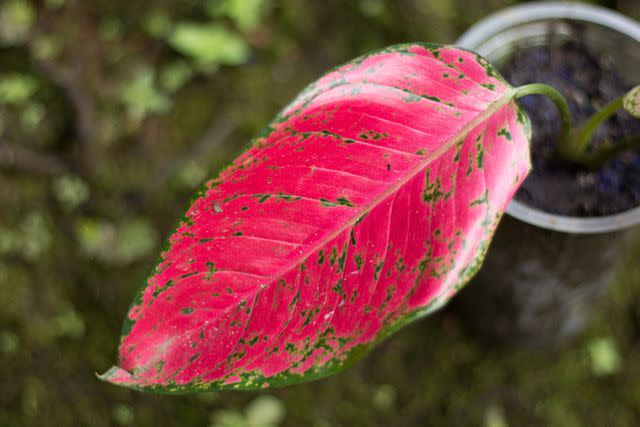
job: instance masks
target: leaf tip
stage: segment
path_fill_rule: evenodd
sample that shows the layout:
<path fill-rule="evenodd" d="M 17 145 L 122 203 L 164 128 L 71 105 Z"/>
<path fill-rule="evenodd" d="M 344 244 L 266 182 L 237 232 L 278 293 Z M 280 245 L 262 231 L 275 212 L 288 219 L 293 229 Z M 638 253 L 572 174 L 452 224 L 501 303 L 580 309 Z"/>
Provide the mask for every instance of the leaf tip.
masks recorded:
<path fill-rule="evenodd" d="M 632 89 L 627 93 L 623 97 L 623 106 L 626 111 L 632 116 L 636 118 L 640 119 L 640 84 Z"/>
<path fill-rule="evenodd" d="M 131 373 L 117 366 L 113 366 L 103 374 L 96 373 L 97 378 L 103 381 L 116 385 L 128 387 L 132 387 L 135 383 L 133 376 Z"/>

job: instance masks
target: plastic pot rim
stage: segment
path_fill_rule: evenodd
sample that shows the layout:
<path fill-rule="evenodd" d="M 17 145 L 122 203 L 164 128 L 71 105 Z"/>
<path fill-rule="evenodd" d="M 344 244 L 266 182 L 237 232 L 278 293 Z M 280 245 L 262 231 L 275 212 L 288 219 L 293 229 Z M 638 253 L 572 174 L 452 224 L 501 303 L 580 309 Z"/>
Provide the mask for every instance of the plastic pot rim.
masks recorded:
<path fill-rule="evenodd" d="M 470 28 L 456 41 L 456 45 L 471 50 L 476 50 L 488 40 L 504 31 L 521 25 L 543 20 L 571 20 L 595 24 L 623 34 L 636 41 L 640 51 L 640 23 L 619 13 L 601 7 L 585 4 L 569 2 L 538 2 L 514 6 L 499 11 L 484 18 Z M 513 199 L 505 210 L 507 214 L 519 220 L 537 227 L 560 232 L 579 234 L 587 234 L 611 232 L 631 227 L 640 224 L 640 206 L 615 214 L 597 217 L 578 217 L 553 214 L 526 205 Z"/>

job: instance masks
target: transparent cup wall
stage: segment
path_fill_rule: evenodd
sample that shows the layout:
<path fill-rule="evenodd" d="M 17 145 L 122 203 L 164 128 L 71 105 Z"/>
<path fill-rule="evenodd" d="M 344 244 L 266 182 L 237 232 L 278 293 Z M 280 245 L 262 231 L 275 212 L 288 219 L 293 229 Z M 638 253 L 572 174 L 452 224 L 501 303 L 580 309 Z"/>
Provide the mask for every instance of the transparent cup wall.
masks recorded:
<path fill-rule="evenodd" d="M 510 205 L 499 227 L 481 270 L 457 299 L 456 306 L 471 327 L 484 336 L 496 340 L 542 347 L 563 345 L 584 330 L 601 298 L 602 292 L 610 282 L 627 244 L 637 232 L 640 221 L 640 207 L 620 214 L 597 218 L 577 218 L 549 214 L 514 201 Z M 557 39 L 582 39 L 597 52 L 606 52 L 619 64 L 622 76 L 632 84 L 639 78 L 636 70 L 640 70 L 640 24 L 608 10 L 580 4 L 553 3 L 520 6 L 503 11 L 480 22 L 459 39 L 458 45 L 478 52 L 499 68 L 508 60 L 515 49 L 545 44 L 553 37 Z"/>

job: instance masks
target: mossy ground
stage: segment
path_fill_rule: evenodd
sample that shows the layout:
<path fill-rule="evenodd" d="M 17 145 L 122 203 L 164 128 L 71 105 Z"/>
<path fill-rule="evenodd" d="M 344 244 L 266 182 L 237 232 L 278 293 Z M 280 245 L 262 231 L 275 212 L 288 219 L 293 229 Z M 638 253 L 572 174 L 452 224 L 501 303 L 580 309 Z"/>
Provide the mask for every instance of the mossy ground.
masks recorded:
<path fill-rule="evenodd" d="M 93 374 L 113 365 L 123 315 L 194 188 L 225 165 L 296 93 L 325 70 L 369 50 L 404 41 L 449 42 L 478 18 L 513 2 L 502 0 L 472 2 L 423 0 L 297 1 L 150 1 L 10 0 L 0 3 L 0 392 L 0 426 L 83 425 L 190 425 L 243 426 L 274 409 L 273 404 L 248 405 L 261 393 L 224 392 L 170 397 L 134 392 L 99 382 Z M 446 309 L 395 334 L 355 367 L 330 379 L 267 392 L 278 399 L 286 414 L 280 425 L 297 426 L 524 426 L 639 425 L 640 412 L 640 245 L 635 246 L 603 302 L 603 309 L 586 335 L 559 352 L 538 352 L 494 347 L 465 332 L 455 313 Z M 184 50 L 171 28 L 200 21 L 219 29 L 205 35 L 225 39 L 239 51 Z M 605 2 L 639 18 L 640 8 L 632 2 Z"/>

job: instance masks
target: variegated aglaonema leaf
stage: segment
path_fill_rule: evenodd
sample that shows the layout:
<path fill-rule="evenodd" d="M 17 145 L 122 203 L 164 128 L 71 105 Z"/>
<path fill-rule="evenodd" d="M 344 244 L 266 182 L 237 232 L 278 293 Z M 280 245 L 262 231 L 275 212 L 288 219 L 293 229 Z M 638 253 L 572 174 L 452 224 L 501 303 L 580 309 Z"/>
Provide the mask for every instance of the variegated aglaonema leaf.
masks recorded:
<path fill-rule="evenodd" d="M 128 312 L 120 343 L 118 363 L 100 378 L 118 385 L 161 392 L 184 392 L 217 389 L 252 389 L 284 385 L 325 377 L 353 363 L 376 343 L 405 324 L 442 306 L 477 270 L 503 210 L 529 170 L 528 120 L 514 100 L 514 91 L 484 59 L 470 52 L 446 46 L 416 44 L 391 47 L 359 58 L 329 72 L 300 94 L 232 165 L 204 186 L 169 241 L 160 261 Z"/>
<path fill-rule="evenodd" d="M 635 87 L 625 94 L 623 98 L 623 106 L 626 111 L 631 115 L 636 118 L 640 119 L 640 85 Z"/>

